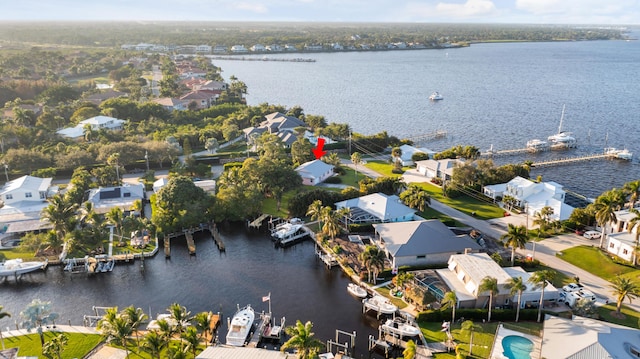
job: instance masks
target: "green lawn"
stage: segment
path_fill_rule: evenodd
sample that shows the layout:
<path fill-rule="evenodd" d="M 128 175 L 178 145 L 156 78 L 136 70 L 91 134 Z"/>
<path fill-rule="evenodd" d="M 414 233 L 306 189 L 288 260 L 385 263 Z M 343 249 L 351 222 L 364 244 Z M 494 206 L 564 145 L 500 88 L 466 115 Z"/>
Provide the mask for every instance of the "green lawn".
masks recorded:
<path fill-rule="evenodd" d="M 389 177 L 398 177 L 402 175 L 396 174 L 392 173 L 393 166 L 391 163 L 377 160 L 367 160 L 366 167 L 381 174 L 381 175 Z M 405 170 L 410 167 L 404 167 Z"/>
<path fill-rule="evenodd" d="M 73 358 L 82 358 L 102 341 L 102 336 L 98 335 L 77 333 L 66 333 L 69 339 L 68 343 L 62 354 L 62 359 Z M 42 354 L 42 348 L 39 335 L 35 333 L 16 337 L 4 338 L 4 342 L 6 349 L 18 347 L 20 357 L 29 356 L 45 358 Z M 45 341 L 49 340 L 53 337 L 54 333 L 50 332 L 45 332 Z"/>
<path fill-rule="evenodd" d="M 561 252 L 560 258 L 572 264 L 604 279 L 610 281 L 616 277 L 621 275 L 632 278 L 638 278 L 640 275 L 640 270 L 627 266 L 616 263 L 606 254 L 596 247 L 583 245 L 581 246 L 570 248 Z"/>
<path fill-rule="evenodd" d="M 640 313 L 629 308 L 623 305 L 621 309 L 621 313 L 624 314 L 624 318 L 618 318 L 611 315 L 616 309 L 616 303 L 611 303 L 606 305 L 597 307 L 598 314 L 602 320 L 613 323 L 634 328 L 640 328 Z"/>
<path fill-rule="evenodd" d="M 467 196 L 463 196 L 456 198 L 448 198 L 443 195 L 441 187 L 435 185 L 428 182 L 418 183 L 418 185 L 428 192 L 432 198 L 444 204 L 469 215 L 475 212 L 475 217 L 483 220 L 502 217 L 504 214 L 504 210 L 498 206 Z"/>
<path fill-rule="evenodd" d="M 342 166 L 342 167 L 345 172 L 345 174 L 340 176 L 342 183 L 343 184 L 354 187 L 354 188 L 359 189 L 359 181 L 365 178 L 367 178 L 367 176 L 363 174 L 359 171 L 357 173 L 357 178 L 355 172 L 352 168 L 344 166 Z"/>

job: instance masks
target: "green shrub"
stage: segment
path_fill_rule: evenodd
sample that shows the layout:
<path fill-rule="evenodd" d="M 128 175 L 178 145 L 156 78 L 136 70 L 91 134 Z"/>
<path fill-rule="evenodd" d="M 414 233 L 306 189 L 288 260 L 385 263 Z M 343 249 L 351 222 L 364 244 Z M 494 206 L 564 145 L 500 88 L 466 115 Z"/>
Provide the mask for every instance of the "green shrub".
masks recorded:
<path fill-rule="evenodd" d="M 330 184 L 337 184 L 342 183 L 342 179 L 339 177 L 337 176 L 333 176 L 328 178 L 323 182 Z"/>
<path fill-rule="evenodd" d="M 349 232 L 354 233 L 363 233 L 374 232 L 372 224 L 350 224 L 349 227 Z"/>

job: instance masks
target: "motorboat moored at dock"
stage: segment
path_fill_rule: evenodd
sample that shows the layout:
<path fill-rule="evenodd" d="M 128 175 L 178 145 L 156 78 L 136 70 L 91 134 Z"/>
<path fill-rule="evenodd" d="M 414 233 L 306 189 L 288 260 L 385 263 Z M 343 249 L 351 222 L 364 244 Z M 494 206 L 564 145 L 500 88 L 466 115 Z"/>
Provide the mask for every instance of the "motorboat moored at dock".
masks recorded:
<path fill-rule="evenodd" d="M 611 147 L 609 147 L 604 149 L 604 154 L 618 159 L 626 160 L 630 161 L 633 157 L 633 153 L 631 152 L 627 149 L 626 148 L 621 150 Z"/>
<path fill-rule="evenodd" d="M 347 291 L 352 295 L 359 298 L 366 298 L 368 293 L 365 289 L 358 285 L 354 283 L 349 283 L 347 286 Z"/>
<path fill-rule="evenodd" d="M 44 270 L 49 262 L 45 261 L 30 261 L 26 262 L 19 258 L 17 259 L 13 259 L 7 260 L 0 264 L 0 277 L 16 276 L 16 278 L 24 274 L 32 272 L 39 270 Z"/>
<path fill-rule="evenodd" d="M 396 335 L 402 337 L 411 337 L 418 336 L 421 332 L 420 328 L 411 324 L 405 319 L 400 317 L 395 317 L 397 318 L 387 320 L 382 324 L 380 328 L 382 332 Z"/>
<path fill-rule="evenodd" d="M 243 308 L 240 309 L 235 313 L 230 322 L 228 332 L 226 336 L 226 344 L 234 346 L 244 346 L 250 333 L 255 317 L 255 313 L 253 309 L 249 304 Z"/>
<path fill-rule="evenodd" d="M 546 141 L 538 139 L 531 139 L 533 140 L 529 140 L 526 144 L 526 147 L 529 152 L 536 152 L 545 151 L 549 149 L 550 147 L 549 143 Z"/>
<path fill-rule="evenodd" d="M 398 310 L 398 307 L 390 302 L 387 298 L 379 295 L 374 295 L 372 298 L 363 299 L 364 310 L 369 309 L 381 314 L 388 314 L 390 315 L 394 313 Z"/>

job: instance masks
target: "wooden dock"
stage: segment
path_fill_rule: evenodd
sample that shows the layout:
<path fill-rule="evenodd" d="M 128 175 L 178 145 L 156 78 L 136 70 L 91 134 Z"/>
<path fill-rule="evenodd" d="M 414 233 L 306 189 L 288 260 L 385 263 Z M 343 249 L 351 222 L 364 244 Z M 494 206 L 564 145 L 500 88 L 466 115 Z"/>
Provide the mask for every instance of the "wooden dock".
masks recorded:
<path fill-rule="evenodd" d="M 203 334 L 204 339 L 206 343 L 214 343 L 215 340 L 217 336 L 217 331 L 221 323 L 221 316 L 218 314 L 212 314 L 210 318 L 209 324 L 209 328 Z"/>
<path fill-rule="evenodd" d="M 329 269 L 333 267 L 334 266 L 338 265 L 338 262 L 335 256 L 329 253 L 325 253 L 322 249 L 320 249 L 316 251 L 316 255 L 322 260 Z"/>
<path fill-rule="evenodd" d="M 213 225 L 209 227 L 210 232 L 215 243 L 220 252 L 224 252 L 226 251 L 224 243 L 222 240 L 221 236 L 215 224 L 213 224 Z"/>
<path fill-rule="evenodd" d="M 260 316 L 260 317 L 255 323 L 255 328 L 256 328 L 246 346 L 252 348 L 257 348 L 258 345 L 262 337 L 262 333 L 264 330 L 265 326 L 267 323 L 264 316 Z"/>
<path fill-rule="evenodd" d="M 602 154 L 592 154 L 594 155 L 589 155 L 573 157 L 557 159 L 532 163 L 530 167 L 541 167 L 573 163 L 587 161 L 591 160 L 600 159 L 612 158 L 612 155 Z"/>
<path fill-rule="evenodd" d="M 423 142 L 436 139 L 445 138 L 446 138 L 448 134 L 447 131 L 441 130 L 436 130 L 431 132 L 419 135 L 412 136 L 407 138 L 409 140 L 416 143 Z"/>
<path fill-rule="evenodd" d="M 195 242 L 193 238 L 193 233 L 190 231 L 186 231 L 185 234 L 186 239 L 189 253 L 191 255 L 195 255 L 196 253 L 196 249 Z"/>
<path fill-rule="evenodd" d="M 248 227 L 251 228 L 260 228 L 265 219 L 269 217 L 269 215 L 267 214 L 262 214 L 262 215 L 253 221 L 248 224 Z"/>
<path fill-rule="evenodd" d="M 165 256 L 166 258 L 170 258 L 171 255 L 170 250 L 170 238 L 167 236 L 165 236 L 163 240 L 164 246 L 164 250 Z"/>
<path fill-rule="evenodd" d="M 484 156 L 495 156 L 508 155 L 512 155 L 530 152 L 532 152 L 531 149 L 527 148 L 519 148 L 517 149 L 493 150 L 491 150 L 484 152 L 479 155 Z"/>

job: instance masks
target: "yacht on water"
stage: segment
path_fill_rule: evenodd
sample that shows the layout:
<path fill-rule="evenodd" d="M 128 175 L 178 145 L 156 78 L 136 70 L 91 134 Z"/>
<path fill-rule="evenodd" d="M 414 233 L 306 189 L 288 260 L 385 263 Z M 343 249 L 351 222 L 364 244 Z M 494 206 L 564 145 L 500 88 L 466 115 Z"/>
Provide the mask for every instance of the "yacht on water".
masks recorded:
<path fill-rule="evenodd" d="M 565 110 L 565 104 L 563 107 L 559 127 L 557 133 L 548 137 L 547 140 L 549 143 L 551 149 L 561 150 L 563 149 L 574 148 L 578 145 L 575 137 L 573 137 L 571 132 L 567 132 L 562 130 L 563 121 Z"/>
<path fill-rule="evenodd" d="M 549 149 L 550 147 L 549 142 L 543 140 L 537 139 L 532 139 L 526 143 L 527 150 L 530 152 L 536 152 L 545 151 Z"/>
<path fill-rule="evenodd" d="M 14 276 L 19 277 L 20 275 L 32 272 L 39 270 L 43 270 L 47 266 L 48 262 L 46 261 L 33 261 L 25 262 L 21 259 L 10 259 L 0 264 L 0 277 Z"/>
<path fill-rule="evenodd" d="M 234 315 L 230 322 L 228 332 L 226 336 L 226 344 L 234 346 L 243 346 L 251 330 L 255 317 L 255 313 L 253 309 L 249 304 L 247 306 L 238 310 Z"/>
<path fill-rule="evenodd" d="M 616 158 L 629 161 L 633 159 L 633 153 L 631 152 L 627 149 L 626 148 L 621 150 L 612 147 L 608 147 L 604 149 L 604 154 Z"/>
<path fill-rule="evenodd" d="M 434 101 L 436 101 L 443 100 L 443 96 L 438 92 L 436 92 L 438 91 L 434 92 L 429 96 L 429 100 Z"/>

